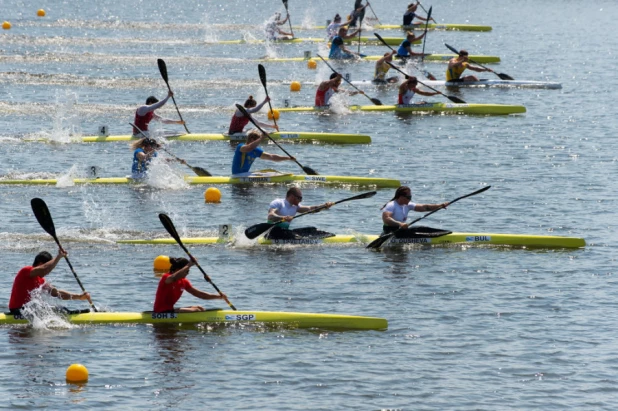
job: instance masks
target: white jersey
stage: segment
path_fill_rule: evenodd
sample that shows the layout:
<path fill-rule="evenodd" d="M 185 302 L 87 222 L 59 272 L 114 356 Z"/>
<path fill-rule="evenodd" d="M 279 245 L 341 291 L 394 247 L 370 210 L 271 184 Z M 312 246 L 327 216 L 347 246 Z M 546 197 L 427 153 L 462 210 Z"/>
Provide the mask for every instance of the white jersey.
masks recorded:
<path fill-rule="evenodd" d="M 269 209 L 275 209 L 277 215 L 282 216 L 296 216 L 297 210 L 301 205 L 296 206 L 291 204 L 285 199 L 275 199 L 269 204 Z"/>
<path fill-rule="evenodd" d="M 412 104 L 412 100 L 415 94 L 415 92 L 411 90 L 408 89 L 405 94 L 402 95 L 401 104 Z"/>
<path fill-rule="evenodd" d="M 339 28 L 342 26 L 342 23 L 338 23 L 332 22 L 326 28 L 328 39 L 331 40 L 336 36 L 338 35 Z"/>
<path fill-rule="evenodd" d="M 402 205 L 398 204 L 394 199 L 384 207 L 383 212 L 388 212 L 392 213 L 391 217 L 395 220 L 399 222 L 405 222 L 407 219 L 409 211 L 414 209 L 417 204 L 410 202 L 407 204 Z"/>

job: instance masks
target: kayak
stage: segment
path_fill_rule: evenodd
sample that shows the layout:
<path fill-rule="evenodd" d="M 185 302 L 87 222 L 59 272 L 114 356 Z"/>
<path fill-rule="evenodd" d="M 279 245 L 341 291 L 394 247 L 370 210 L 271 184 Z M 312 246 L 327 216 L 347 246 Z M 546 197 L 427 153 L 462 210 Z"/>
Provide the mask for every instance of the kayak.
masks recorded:
<path fill-rule="evenodd" d="M 326 43 L 328 39 L 322 38 L 295 38 L 288 40 L 279 40 L 269 41 L 257 39 L 250 39 L 226 40 L 207 42 L 209 44 L 225 45 L 244 44 L 263 44 L 267 43 L 280 44 L 291 43 L 289 44 L 308 43 Z M 390 45 L 398 45 L 402 43 L 404 39 L 403 37 L 383 37 L 385 42 Z M 360 36 L 360 43 L 378 44 L 382 44 L 376 37 L 364 36 Z M 343 39 L 346 44 L 358 43 L 358 37 L 350 39 Z M 412 43 L 415 44 L 421 44 L 421 40 L 417 40 Z"/>
<path fill-rule="evenodd" d="M 268 134 L 275 140 L 305 142 L 312 142 L 316 141 L 325 143 L 340 144 L 367 144 L 371 143 L 371 138 L 369 135 L 355 134 L 331 133 L 313 132 L 294 132 L 282 131 Z M 184 141 L 232 141 L 245 142 L 246 138 L 246 133 L 236 133 L 231 135 L 227 134 L 189 134 L 170 136 L 165 136 L 163 140 Z M 90 136 L 82 137 L 82 142 L 110 142 L 139 140 L 131 135 L 113 135 L 111 136 Z"/>
<path fill-rule="evenodd" d="M 296 328 L 319 328 L 339 330 L 385 330 L 389 327 L 387 320 L 382 318 L 333 314 L 303 313 L 293 312 L 245 311 L 238 311 L 214 309 L 195 313 L 164 313 L 142 312 L 93 312 L 77 314 L 68 314 L 66 317 L 69 323 L 86 325 L 95 324 L 193 324 L 197 323 L 218 324 L 249 324 L 253 323 L 266 324 Z M 0 324 L 29 324 L 23 316 L 6 313 L 0 313 Z"/>
<path fill-rule="evenodd" d="M 525 80 L 513 80 L 513 81 L 497 79 L 480 79 L 479 81 L 463 82 L 449 82 L 442 80 L 434 80 L 420 79 L 424 85 L 432 87 L 485 87 L 498 88 L 503 87 L 526 88 L 551 89 L 561 89 L 563 84 L 556 82 Z M 376 83 L 371 80 L 352 80 L 351 83 L 357 86 L 377 86 L 381 87 L 388 86 L 398 87 L 403 79 L 399 78 L 397 82 L 389 83 Z M 304 82 L 303 85 L 316 85 L 316 82 Z"/>
<path fill-rule="evenodd" d="M 433 24 L 431 23 L 427 25 L 427 30 L 442 30 L 465 31 L 472 31 L 483 32 L 492 30 L 492 26 L 467 24 Z M 386 24 L 377 24 L 370 26 L 374 29 L 391 29 L 414 30 L 425 30 L 425 24 L 416 24 L 409 26 Z M 326 30 L 326 26 L 317 26 L 308 28 L 300 26 L 294 27 L 299 30 L 304 29 Z"/>
<path fill-rule="evenodd" d="M 373 112 L 392 111 L 402 113 L 411 113 L 415 112 L 424 113 L 443 113 L 466 114 L 489 115 L 503 115 L 525 113 L 527 109 L 523 106 L 519 105 L 485 104 L 467 104 L 445 103 L 418 103 L 420 104 L 397 105 L 370 105 L 362 106 L 356 105 L 348 106 L 347 109 L 351 111 L 369 111 Z M 329 111 L 329 107 L 303 106 L 298 107 L 288 107 L 278 108 L 278 112 L 324 112 Z"/>
<path fill-rule="evenodd" d="M 250 60 L 257 62 L 301 62 L 309 60 L 314 60 L 318 62 L 322 61 L 317 57 L 312 57 L 291 57 L 271 58 L 265 57 L 265 58 Z M 427 54 L 424 59 L 425 62 L 446 62 L 457 56 L 453 54 Z M 479 63 L 500 63 L 500 57 L 488 55 L 470 55 L 469 58 Z M 383 55 L 377 55 L 373 56 L 366 56 L 356 59 L 333 59 L 336 61 L 376 61 L 383 57 Z M 325 60 L 334 60 L 323 56 Z M 414 57 L 415 60 L 420 60 L 420 57 Z M 395 60 L 402 60 L 398 57 L 395 57 Z"/>
<path fill-rule="evenodd" d="M 537 248 L 581 248 L 586 246 L 584 238 L 554 236 L 519 234 L 478 233 L 454 232 L 438 237 L 390 238 L 392 239 L 384 245 L 403 245 L 407 244 L 428 246 L 456 244 L 506 246 Z M 271 240 L 260 237 L 256 244 L 265 246 L 272 245 L 298 245 L 368 243 L 378 238 L 378 235 L 362 234 L 354 235 L 337 235 L 325 238 L 313 238 L 286 240 Z M 232 242 L 233 238 L 213 237 L 188 237 L 181 239 L 184 244 L 197 244 L 208 245 Z M 118 240 L 118 244 L 158 245 L 177 244 L 173 238 L 150 239 Z"/>
<path fill-rule="evenodd" d="M 217 176 L 205 177 L 185 176 L 184 179 L 187 184 L 195 185 L 208 184 L 226 184 L 241 185 L 245 184 L 306 183 L 329 185 L 362 186 L 369 186 L 381 188 L 398 188 L 401 184 L 399 180 L 373 177 L 341 176 L 319 175 L 302 175 L 286 174 L 268 170 L 263 170 L 246 177 Z M 100 178 L 79 178 L 73 179 L 73 184 L 100 184 L 105 185 L 128 184 L 138 184 L 143 182 L 129 177 L 102 177 Z M 57 185 L 59 179 L 0 179 L 0 185 L 4 184 L 15 185 Z"/>

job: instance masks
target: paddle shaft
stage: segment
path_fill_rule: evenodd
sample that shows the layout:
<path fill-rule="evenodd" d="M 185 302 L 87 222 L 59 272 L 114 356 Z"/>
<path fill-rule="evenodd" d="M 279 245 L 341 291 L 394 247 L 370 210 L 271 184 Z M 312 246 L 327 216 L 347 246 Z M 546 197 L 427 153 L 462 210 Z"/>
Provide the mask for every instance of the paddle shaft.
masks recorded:
<path fill-rule="evenodd" d="M 374 10 L 369 2 L 366 3 L 369 5 L 369 6 L 371 10 L 374 15 L 374 16 L 380 25 L 382 24 L 376 14 Z"/>
<path fill-rule="evenodd" d="M 355 200 L 367 198 L 374 196 L 377 192 L 375 191 L 371 191 L 373 192 L 369 192 L 365 193 L 352 197 L 344 199 L 334 202 L 331 206 L 345 202 Z M 292 218 L 294 219 L 299 218 L 306 215 L 316 213 L 324 209 L 329 207 L 325 205 L 322 205 L 317 207 L 313 210 L 303 213 L 297 215 Z"/>
<path fill-rule="evenodd" d="M 178 157 L 165 148 L 161 146 L 160 148 L 164 151 L 169 155 L 179 162 L 183 163 L 193 171 L 199 176 L 211 176 L 211 174 L 206 170 L 200 167 L 194 167 L 188 164 L 185 160 Z M 132 126 L 139 131 L 140 134 L 144 137 L 148 137 L 139 127 L 132 123 L 128 123 Z"/>
<path fill-rule="evenodd" d="M 263 130 L 246 110 L 244 107 L 237 103 L 236 106 L 255 126 L 259 130 L 264 134 L 287 155 L 292 158 L 295 163 L 300 166 L 303 171 L 310 175 L 317 175 L 319 174 L 312 169 L 301 164 L 292 156 L 265 131 Z M 274 114 L 273 117 L 274 119 Z"/>
<path fill-rule="evenodd" d="M 191 254 L 182 242 L 170 218 L 165 214 L 159 214 L 159 218 L 164 227 L 168 232 L 175 240 L 178 244 L 185 252 L 190 258 L 202 273 L 205 280 L 211 284 L 219 294 L 233 310 L 237 310 L 235 307 L 228 299 L 219 289 L 216 285 L 202 268 L 197 261 Z"/>
<path fill-rule="evenodd" d="M 273 119 L 274 124 L 277 131 L 279 130 L 277 124 L 277 123 L 271 103 L 268 92 L 267 85 L 266 71 L 263 65 L 259 64 L 258 66 L 258 70 L 260 79 L 265 91 L 266 96 L 268 99 L 268 103 Z"/>
<path fill-rule="evenodd" d="M 160 73 L 166 84 L 169 91 L 171 92 L 171 90 L 168 79 L 168 76 L 166 64 L 163 59 L 158 59 L 157 61 Z M 172 99 L 175 107 L 177 111 L 179 117 L 182 122 L 183 120 L 183 125 L 187 133 L 190 134 L 190 132 L 185 124 L 174 97 L 172 94 Z"/>
<path fill-rule="evenodd" d="M 285 7 L 288 20 L 290 31 L 292 35 L 292 37 L 295 37 L 293 31 L 289 14 L 288 5 L 288 0 L 283 0 L 284 7 Z"/>
<path fill-rule="evenodd" d="M 430 20 L 432 11 L 432 6 L 431 6 L 428 12 L 427 17 L 425 31 L 424 30 L 423 45 L 421 59 L 421 63 L 424 62 L 425 51 L 425 47 L 427 36 L 429 20 Z"/>
<path fill-rule="evenodd" d="M 55 227 L 51 215 L 47 206 L 42 199 L 34 198 L 36 199 L 31 200 L 31 205 L 36 218 L 43 229 L 49 234 L 50 234 L 62 252 L 66 253 L 66 252 L 61 245 L 55 231 Z M 82 291 L 85 293 L 86 291 L 82 283 L 67 256 L 64 257 L 73 275 Z M 88 298 L 89 303 L 94 312 L 98 312 L 91 299 Z"/>
<path fill-rule="evenodd" d="M 461 104 L 466 104 L 466 102 L 459 98 L 454 96 L 450 96 L 443 93 L 436 89 L 429 86 L 422 82 L 417 79 L 418 83 L 419 83 L 428 88 L 446 97 L 450 100 L 456 103 Z M 397 71 L 407 76 L 409 76 L 407 74 L 396 67 L 389 62 L 387 62 L 387 64 Z"/>
<path fill-rule="evenodd" d="M 380 248 L 382 244 L 383 244 L 391 238 L 398 232 L 403 231 L 402 228 L 398 228 L 398 229 L 388 234 L 382 236 L 370 243 L 366 248 Z M 491 186 L 488 186 L 468 194 L 457 198 L 449 202 L 448 205 L 450 205 L 462 199 L 479 194 L 491 188 Z M 409 226 L 421 220 L 446 207 L 441 207 L 430 212 L 419 218 L 418 218 L 407 224 Z"/>
<path fill-rule="evenodd" d="M 382 105 L 381 101 L 376 98 L 372 98 L 366 95 L 364 92 L 354 85 L 347 79 L 343 76 L 341 76 L 343 80 L 344 80 L 351 86 L 355 89 L 360 92 L 373 103 L 377 105 Z M 318 56 L 334 73 L 339 74 L 327 61 L 318 54 Z"/>

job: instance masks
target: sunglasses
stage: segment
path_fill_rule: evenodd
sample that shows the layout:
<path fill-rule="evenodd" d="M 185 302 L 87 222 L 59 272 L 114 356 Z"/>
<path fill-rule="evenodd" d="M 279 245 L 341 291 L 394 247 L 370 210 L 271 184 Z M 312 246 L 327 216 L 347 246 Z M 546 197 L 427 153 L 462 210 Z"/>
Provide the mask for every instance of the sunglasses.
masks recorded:
<path fill-rule="evenodd" d="M 303 197 L 301 196 L 299 196 L 295 194 L 293 195 L 300 201 L 302 201 Z"/>

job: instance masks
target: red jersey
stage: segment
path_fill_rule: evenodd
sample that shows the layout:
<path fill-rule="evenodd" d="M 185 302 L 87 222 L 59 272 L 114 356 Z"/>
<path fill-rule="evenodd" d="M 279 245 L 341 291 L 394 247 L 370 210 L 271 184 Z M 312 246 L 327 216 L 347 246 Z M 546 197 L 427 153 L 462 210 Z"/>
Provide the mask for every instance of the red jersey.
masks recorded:
<path fill-rule="evenodd" d="M 154 111 L 152 111 L 143 116 L 139 116 L 136 111 L 134 122 L 134 123 L 139 129 L 143 131 L 147 131 L 148 129 L 148 124 L 150 123 L 154 116 Z M 133 128 L 133 134 L 139 134 L 139 130 L 137 130 L 134 126 Z"/>
<path fill-rule="evenodd" d="M 32 277 L 30 275 L 34 267 L 32 266 L 26 266 L 18 272 L 14 280 L 9 305 L 9 309 L 18 309 L 22 307 L 30 301 L 32 291 L 42 286 L 46 283 L 44 278 L 38 276 Z"/>
<path fill-rule="evenodd" d="M 185 278 L 174 282 L 170 284 L 165 283 L 166 279 L 172 274 L 166 272 L 162 277 L 159 283 L 156 294 L 153 311 L 156 312 L 174 311 L 174 305 L 180 298 L 183 292 L 187 287 L 191 287 L 191 284 L 189 280 Z"/>
<path fill-rule="evenodd" d="M 249 118 L 243 115 L 242 117 L 238 117 L 234 114 L 231 121 L 228 132 L 228 134 L 239 133 L 243 132 L 244 127 L 250 122 Z"/>

